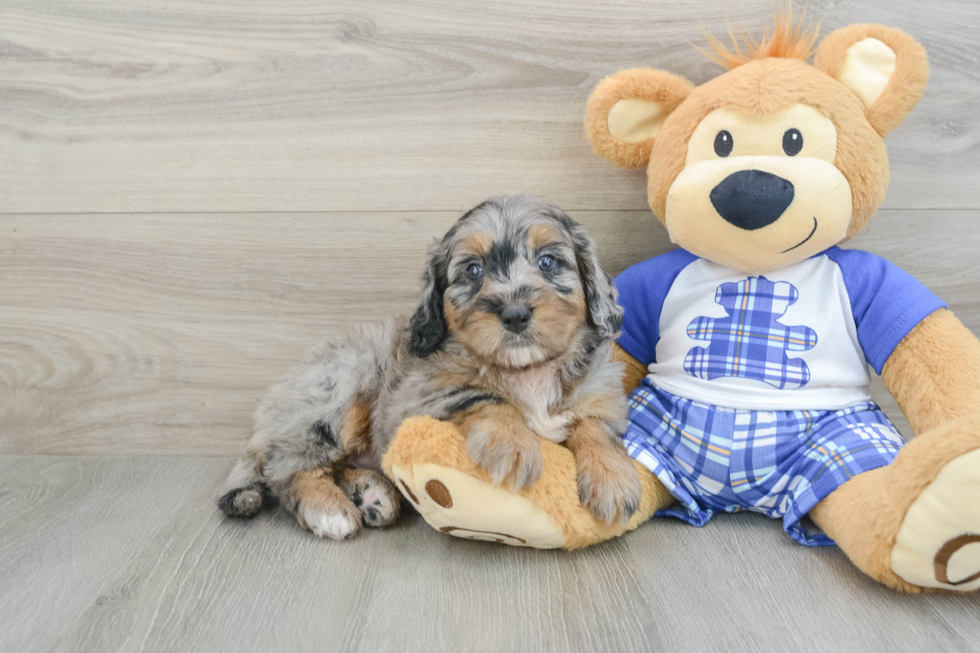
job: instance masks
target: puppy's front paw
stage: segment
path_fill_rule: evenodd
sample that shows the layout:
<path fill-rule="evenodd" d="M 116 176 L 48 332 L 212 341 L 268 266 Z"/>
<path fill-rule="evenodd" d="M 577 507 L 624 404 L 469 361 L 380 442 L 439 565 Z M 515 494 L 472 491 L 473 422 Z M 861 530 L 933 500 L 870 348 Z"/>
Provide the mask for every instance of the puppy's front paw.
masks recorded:
<path fill-rule="evenodd" d="M 466 439 L 467 451 L 471 459 L 482 467 L 490 476 L 494 483 L 500 484 L 509 477 L 512 488 L 518 490 L 531 486 L 539 478 L 543 466 L 538 436 L 525 427 L 497 420 L 481 420 L 473 425 Z"/>
<path fill-rule="evenodd" d="M 576 454 L 577 480 L 581 502 L 599 519 L 609 525 L 618 514 L 623 523 L 627 523 L 638 507 L 641 499 L 642 487 L 638 476 L 631 459 L 623 448 L 613 443 L 598 450 L 590 450 Z"/>

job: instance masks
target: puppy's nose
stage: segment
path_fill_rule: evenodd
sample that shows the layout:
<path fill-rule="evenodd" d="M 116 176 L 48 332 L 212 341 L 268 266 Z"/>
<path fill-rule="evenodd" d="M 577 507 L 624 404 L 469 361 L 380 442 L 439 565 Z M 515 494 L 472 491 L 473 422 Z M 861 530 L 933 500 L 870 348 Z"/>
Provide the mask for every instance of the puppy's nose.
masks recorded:
<path fill-rule="evenodd" d="M 500 314 L 499 318 L 507 330 L 516 333 L 520 333 L 524 331 L 530 323 L 532 315 L 532 310 L 529 306 L 522 304 L 515 304 L 506 306 Z"/>
<path fill-rule="evenodd" d="M 720 215 L 727 221 L 737 227 L 747 230 L 755 230 L 775 222 L 792 202 L 794 197 L 794 188 L 791 182 L 778 176 L 760 170 L 742 170 L 729 175 L 710 192 L 710 201 Z"/>

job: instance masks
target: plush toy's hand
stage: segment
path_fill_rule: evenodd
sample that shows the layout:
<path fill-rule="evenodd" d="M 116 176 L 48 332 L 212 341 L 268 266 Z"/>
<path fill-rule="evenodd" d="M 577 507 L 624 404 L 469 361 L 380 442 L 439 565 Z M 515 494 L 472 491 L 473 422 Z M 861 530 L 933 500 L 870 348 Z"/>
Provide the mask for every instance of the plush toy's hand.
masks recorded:
<path fill-rule="evenodd" d="M 516 421 L 488 417 L 472 423 L 466 435 L 466 447 L 471 459 L 482 467 L 497 485 L 508 479 L 513 490 L 520 490 L 529 487 L 535 483 L 541 475 L 543 463 L 540 448 L 540 438 L 527 427 Z"/>

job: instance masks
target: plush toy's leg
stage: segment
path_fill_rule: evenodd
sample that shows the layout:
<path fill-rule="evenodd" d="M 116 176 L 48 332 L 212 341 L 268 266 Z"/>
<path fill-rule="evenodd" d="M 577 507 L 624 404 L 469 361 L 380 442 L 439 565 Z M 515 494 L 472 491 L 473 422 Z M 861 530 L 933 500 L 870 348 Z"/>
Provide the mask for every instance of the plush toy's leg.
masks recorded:
<path fill-rule="evenodd" d="M 917 437 L 904 447 L 892 464 L 857 475 L 836 490 L 811 511 L 810 516 L 842 549 L 862 571 L 889 587 L 907 591 L 919 591 L 930 588 L 965 591 L 980 589 L 980 415 L 969 415 L 937 427 Z"/>
<path fill-rule="evenodd" d="M 965 591 L 980 588 L 980 342 L 947 310 L 938 310 L 921 323 L 901 341 L 884 366 L 882 377 L 918 436 L 905 446 L 891 465 L 861 474 L 844 484 L 811 511 L 811 516 L 867 574 L 891 587 L 912 591 L 931 588 Z"/>
<path fill-rule="evenodd" d="M 519 546 L 574 549 L 617 536 L 649 519 L 655 511 L 672 503 L 674 499 L 649 471 L 636 464 L 642 487 L 640 504 L 627 525 L 616 521 L 608 525 L 598 520 L 580 503 L 575 460 L 567 448 L 545 440 L 541 440 L 542 474 L 531 487 L 515 493 L 505 485 L 494 484 L 484 470 L 469 458 L 464 438 L 454 425 L 425 417 L 408 419 L 402 424 L 383 461 L 385 471 L 431 526 L 444 533 L 469 539 L 492 541 Z"/>

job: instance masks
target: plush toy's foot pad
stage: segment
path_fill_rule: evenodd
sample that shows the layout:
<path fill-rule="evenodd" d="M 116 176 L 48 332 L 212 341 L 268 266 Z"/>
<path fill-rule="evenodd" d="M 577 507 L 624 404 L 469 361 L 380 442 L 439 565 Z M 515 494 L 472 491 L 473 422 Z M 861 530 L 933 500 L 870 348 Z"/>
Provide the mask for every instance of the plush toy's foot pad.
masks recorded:
<path fill-rule="evenodd" d="M 382 462 L 385 471 L 405 497 L 415 506 L 430 525 L 444 533 L 458 537 L 539 548 L 578 548 L 620 535 L 649 519 L 655 511 L 674 500 L 652 474 L 635 463 L 643 488 L 640 504 L 627 525 L 615 520 L 611 525 L 600 522 L 579 500 L 575 460 L 567 448 L 546 440 L 541 440 L 542 475 L 531 487 L 514 492 L 506 485 L 496 485 L 482 468 L 471 460 L 466 450 L 466 440 L 454 425 L 427 417 L 409 418 L 401 425 Z"/>
<path fill-rule="evenodd" d="M 392 473 L 398 486 L 430 525 L 444 533 L 463 538 L 539 548 L 559 548 L 565 544 L 565 535 L 555 521 L 528 499 L 503 487 L 480 481 L 455 469 L 432 464 L 418 464 L 410 467 L 393 466 Z"/>
<path fill-rule="evenodd" d="M 963 591 L 980 589 L 980 449 L 962 455 L 947 463 L 908 509 L 896 538 L 891 558 L 892 570 L 906 581 L 918 586 Z"/>

